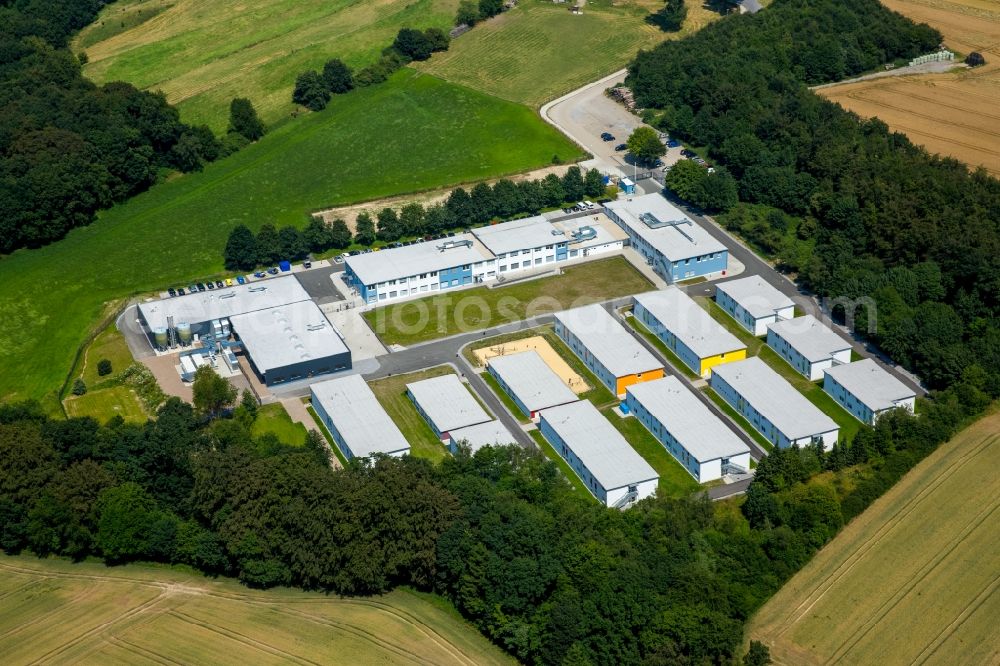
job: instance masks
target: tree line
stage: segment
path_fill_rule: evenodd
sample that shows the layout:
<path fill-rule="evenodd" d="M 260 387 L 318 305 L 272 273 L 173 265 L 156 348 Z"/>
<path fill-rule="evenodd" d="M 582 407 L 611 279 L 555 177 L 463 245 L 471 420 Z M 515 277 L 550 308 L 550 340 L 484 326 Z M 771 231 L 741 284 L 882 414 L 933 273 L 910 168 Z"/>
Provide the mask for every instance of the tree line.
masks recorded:
<path fill-rule="evenodd" d="M 258 266 L 272 265 L 281 260 L 295 260 L 331 250 L 345 250 L 352 246 L 370 247 L 377 241 L 392 243 L 407 238 L 418 238 L 482 225 L 498 219 L 502 220 L 525 214 L 537 214 L 543 209 L 581 200 L 585 197 L 601 198 L 606 190 L 602 174 L 594 168 L 585 172 L 573 165 L 562 177 L 552 174 L 540 179 L 517 182 L 502 178 L 493 185 L 479 183 L 470 190 L 455 188 L 444 203 L 427 206 L 414 202 L 397 209 L 386 207 L 373 214 L 365 210 L 357 216 L 353 235 L 344 220 L 336 219 L 329 223 L 313 215 L 302 232 L 292 225 L 276 228 L 270 224 L 262 225 L 256 235 L 245 225 L 239 225 L 230 232 L 223 254 L 225 267 L 230 270 L 250 270 Z"/>
<path fill-rule="evenodd" d="M 730 664 L 738 661 L 745 621 L 820 547 L 912 467 L 998 396 L 989 393 L 983 376 L 969 377 L 921 404 L 919 416 L 897 410 L 828 452 L 816 447 L 776 451 L 762 461 L 742 507 L 695 496 L 683 499 L 649 498 L 627 512 L 609 510 L 578 494 L 546 457 L 514 446 L 461 452 L 436 466 L 420 458 L 358 460 L 338 472 L 330 469 L 321 437 L 312 431 L 304 447 L 288 447 L 271 435 L 251 436 L 258 403 L 248 392 L 239 400 L 229 383 L 204 368 L 197 379 L 193 406 L 170 397 L 145 424 L 130 424 L 117 417 L 102 425 L 90 418 L 52 420 L 34 403 L 0 404 L 0 548 L 11 554 L 28 549 L 41 556 L 101 557 L 111 564 L 140 560 L 186 564 L 208 574 L 234 576 L 253 588 L 286 585 L 350 595 L 379 594 L 402 584 L 442 594 L 489 638 L 523 662 L 545 664 Z M 745 663 L 767 664 L 759 645 Z"/>
<path fill-rule="evenodd" d="M 394 72 L 410 62 L 426 60 L 435 52 L 448 50 L 450 39 L 442 30 L 432 27 L 422 30 L 404 27 L 400 29 L 393 43 L 383 51 L 378 61 L 355 72 L 341 60 L 336 58 L 326 62 L 321 71 L 308 70 L 298 75 L 292 94 L 292 101 L 316 112 L 325 108 L 333 95 L 346 93 L 355 88 L 365 87 L 383 82 Z"/>
<path fill-rule="evenodd" d="M 876 119 L 864 120 L 811 92 L 806 86 L 865 73 L 891 61 L 932 51 L 942 36 L 926 25 L 917 25 L 872 0 L 780 0 L 754 16 L 730 16 L 685 39 L 642 52 L 630 66 L 628 82 L 652 124 L 707 150 L 733 176 L 740 204 L 719 219 L 773 257 L 804 286 L 822 296 L 875 303 L 848 313 L 835 308 L 836 317 L 853 316 L 857 330 L 933 387 L 947 387 L 968 372 L 984 371 L 992 384 L 1000 381 L 1000 183 L 981 169 L 972 171 L 956 160 L 931 155 Z M 869 313 L 878 326 L 869 330 Z"/>

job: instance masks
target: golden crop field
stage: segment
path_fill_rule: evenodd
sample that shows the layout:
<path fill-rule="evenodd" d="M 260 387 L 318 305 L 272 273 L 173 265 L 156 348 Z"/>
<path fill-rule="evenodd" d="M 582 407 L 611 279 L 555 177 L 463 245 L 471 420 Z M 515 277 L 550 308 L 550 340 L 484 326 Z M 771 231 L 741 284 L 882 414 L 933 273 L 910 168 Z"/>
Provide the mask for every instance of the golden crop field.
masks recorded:
<path fill-rule="evenodd" d="M 865 117 L 877 116 L 895 130 L 906 133 L 912 140 L 933 152 L 954 157 L 974 166 L 982 166 L 995 175 L 1000 175 L 1000 4 L 995 0 L 883 0 L 884 5 L 918 22 L 925 22 L 942 32 L 946 46 L 962 55 L 977 51 L 983 54 L 988 64 L 982 67 L 940 74 L 888 77 L 820 89 L 820 94 Z"/>
<path fill-rule="evenodd" d="M 809 664 L 943 664 L 1000 664 L 1000 529 L 1000 476 L 994 472 L 1000 457 L 1000 412 L 994 410 L 928 457 L 827 545 L 760 610 L 748 629 L 749 638 L 767 643 L 775 663 L 799 666 Z"/>
<path fill-rule="evenodd" d="M 128 664 L 204 664 L 241 666 L 271 664 L 511 664 L 511 660 L 453 612 L 424 596 L 402 590 L 377 598 L 343 598 L 291 590 L 251 591 L 231 581 L 208 579 L 167 569 L 135 565 L 110 569 L 101 564 L 0 556 L 0 663 L 9 665 L 33 663 Z"/>

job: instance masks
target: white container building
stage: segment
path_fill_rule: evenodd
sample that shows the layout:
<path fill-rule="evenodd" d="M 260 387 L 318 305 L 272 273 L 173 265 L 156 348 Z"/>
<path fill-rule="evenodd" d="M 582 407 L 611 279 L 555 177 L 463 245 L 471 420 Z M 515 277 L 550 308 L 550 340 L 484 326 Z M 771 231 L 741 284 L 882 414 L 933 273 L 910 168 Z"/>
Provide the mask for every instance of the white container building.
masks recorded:
<path fill-rule="evenodd" d="M 768 324 L 794 318 L 794 305 L 793 300 L 765 281 L 762 277 L 755 275 L 721 283 L 716 286 L 716 303 L 746 329 L 756 336 L 766 336 Z"/>
<path fill-rule="evenodd" d="M 536 422 L 541 410 L 575 401 L 579 398 L 546 363 L 536 351 L 528 350 L 512 354 L 491 357 L 487 362 L 487 369 L 501 387 L 511 398 L 524 415 Z"/>
<path fill-rule="evenodd" d="M 401 432 L 382 407 L 368 385 L 359 374 L 317 383 L 311 386 L 311 399 L 314 410 L 334 438 L 334 442 L 348 460 L 355 458 L 381 454 L 398 457 L 410 452 L 410 446 Z"/>
<path fill-rule="evenodd" d="M 824 390 L 857 419 L 872 426 L 882 413 L 897 408 L 904 408 L 912 413 L 915 408 L 916 394 L 898 379 L 882 368 L 873 359 L 866 359 L 855 362 L 836 366 L 824 371 Z"/>
<path fill-rule="evenodd" d="M 851 362 L 851 343 L 842 338 L 811 315 L 805 316 L 777 322 L 767 326 L 767 344 L 793 367 L 797 371 L 813 381 L 822 379 L 823 371 L 838 364 Z"/>
<path fill-rule="evenodd" d="M 449 443 L 451 431 L 492 421 L 493 417 L 487 413 L 456 374 L 447 374 L 440 376 L 407 384 L 407 393 L 421 415 L 429 424 L 442 442 Z"/>

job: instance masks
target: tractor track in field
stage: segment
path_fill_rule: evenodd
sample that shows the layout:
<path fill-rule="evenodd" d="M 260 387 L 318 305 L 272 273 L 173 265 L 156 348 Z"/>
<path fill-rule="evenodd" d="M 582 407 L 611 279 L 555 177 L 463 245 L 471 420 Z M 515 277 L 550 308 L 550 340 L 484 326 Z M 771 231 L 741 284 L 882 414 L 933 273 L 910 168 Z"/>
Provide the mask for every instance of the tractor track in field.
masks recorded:
<path fill-rule="evenodd" d="M 320 662 L 316 662 L 286 651 L 280 648 L 225 627 L 210 623 L 182 612 L 175 608 L 167 612 L 171 616 L 193 626 L 201 628 L 229 639 L 258 651 L 267 653 L 295 663 L 310 666 L 322 666 Z"/>
<path fill-rule="evenodd" d="M 1000 573 L 962 610 L 962 612 L 934 638 L 914 660 L 914 665 L 926 663 L 937 651 L 968 619 L 974 615 L 982 605 L 995 594 L 1000 586 Z"/>

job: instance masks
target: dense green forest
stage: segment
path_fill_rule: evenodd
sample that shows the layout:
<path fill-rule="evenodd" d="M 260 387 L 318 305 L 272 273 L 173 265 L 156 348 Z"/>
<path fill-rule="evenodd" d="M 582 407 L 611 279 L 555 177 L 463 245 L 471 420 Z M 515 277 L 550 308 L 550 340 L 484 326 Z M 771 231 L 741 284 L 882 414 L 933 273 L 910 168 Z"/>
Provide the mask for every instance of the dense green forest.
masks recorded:
<path fill-rule="evenodd" d="M 807 85 L 859 74 L 887 62 L 935 50 L 941 36 L 927 25 L 916 25 L 872 0 L 779 0 L 758 15 L 727 18 L 680 42 L 668 42 L 639 56 L 631 66 L 628 82 L 653 123 L 696 145 L 703 146 L 737 179 L 740 205 L 719 220 L 774 257 L 806 287 L 825 297 L 872 298 L 877 306 L 877 330 L 870 330 L 866 308 L 857 311 L 856 326 L 895 360 L 912 369 L 931 387 L 947 386 L 967 373 L 986 373 L 994 386 L 1000 381 L 1000 182 L 955 160 L 931 156 L 877 119 L 865 121 L 810 92 Z"/>
<path fill-rule="evenodd" d="M 127 198 L 155 183 L 161 169 L 195 170 L 219 156 L 223 147 L 206 127 L 187 127 L 162 95 L 139 91 L 128 83 L 115 82 L 99 87 L 82 77 L 80 60 L 67 49 L 68 37 L 92 21 L 106 0 L 0 0 L 0 211 L 0 254 L 22 247 L 42 245 L 62 237 L 69 229 L 92 222 L 95 211 Z"/>

